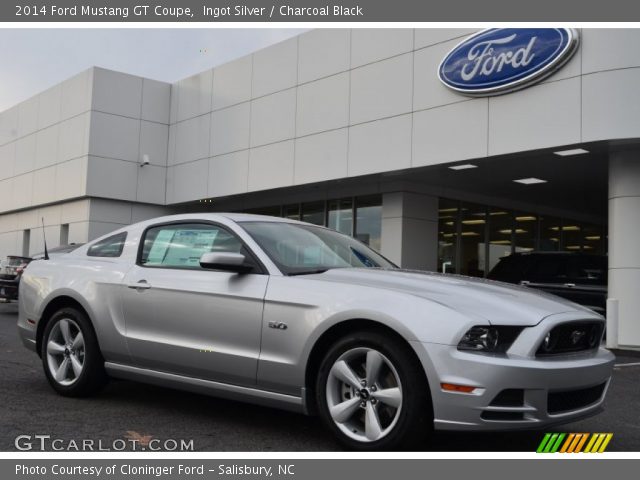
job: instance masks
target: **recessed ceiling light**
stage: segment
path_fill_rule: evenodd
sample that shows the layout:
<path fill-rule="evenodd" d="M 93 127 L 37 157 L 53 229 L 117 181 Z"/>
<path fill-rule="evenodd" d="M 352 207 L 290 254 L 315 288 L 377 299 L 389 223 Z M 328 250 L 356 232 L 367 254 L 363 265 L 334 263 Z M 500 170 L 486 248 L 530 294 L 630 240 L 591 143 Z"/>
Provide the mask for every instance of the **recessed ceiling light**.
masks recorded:
<path fill-rule="evenodd" d="M 461 165 L 456 165 L 448 167 L 449 169 L 459 171 L 457 170 L 462 170 L 478 168 L 477 165 L 471 164 L 459 164 Z"/>
<path fill-rule="evenodd" d="M 530 178 L 525 178 L 513 180 L 514 182 L 526 185 L 538 184 L 543 183 L 547 183 L 547 181 L 545 180 L 533 177 L 528 177 Z"/>
<path fill-rule="evenodd" d="M 589 151 L 581 148 L 576 148 L 578 149 L 572 149 L 564 150 L 553 152 L 555 154 L 559 156 L 569 156 L 583 154 L 589 153 Z"/>
<path fill-rule="evenodd" d="M 537 220 L 537 217 L 533 216 L 517 216 L 516 219 L 516 221 L 523 222 L 529 221 L 533 221 Z"/>

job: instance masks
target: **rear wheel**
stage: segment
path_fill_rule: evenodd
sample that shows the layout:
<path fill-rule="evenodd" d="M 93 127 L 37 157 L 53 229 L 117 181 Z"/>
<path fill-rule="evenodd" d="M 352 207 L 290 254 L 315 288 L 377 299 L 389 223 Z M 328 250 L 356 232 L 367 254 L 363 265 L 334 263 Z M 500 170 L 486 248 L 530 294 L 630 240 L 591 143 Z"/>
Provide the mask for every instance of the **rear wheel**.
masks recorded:
<path fill-rule="evenodd" d="M 317 403 L 324 422 L 343 444 L 350 448 L 361 450 L 386 450 L 413 447 L 422 439 L 426 438 L 432 427 L 432 410 L 427 382 L 419 364 L 403 342 L 376 332 L 356 332 L 338 341 L 330 348 L 321 364 L 316 387 Z"/>
<path fill-rule="evenodd" d="M 78 397 L 90 395 L 101 389 L 108 379 L 104 369 L 104 361 L 100 352 L 96 336 L 91 324 L 84 313 L 74 308 L 63 308 L 55 313 L 45 327 L 41 349 L 41 355 L 46 376 L 52 387 L 61 395 Z"/>

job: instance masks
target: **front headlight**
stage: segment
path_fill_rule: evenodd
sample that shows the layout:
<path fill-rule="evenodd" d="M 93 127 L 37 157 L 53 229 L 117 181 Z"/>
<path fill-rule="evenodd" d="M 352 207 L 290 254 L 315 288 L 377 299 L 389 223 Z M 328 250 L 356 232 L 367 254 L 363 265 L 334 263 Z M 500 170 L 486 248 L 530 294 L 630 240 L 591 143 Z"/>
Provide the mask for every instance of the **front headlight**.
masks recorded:
<path fill-rule="evenodd" d="M 522 330 L 524 327 L 503 326 L 474 326 L 466 332 L 460 341 L 457 348 L 460 350 L 493 353 L 505 353 Z"/>

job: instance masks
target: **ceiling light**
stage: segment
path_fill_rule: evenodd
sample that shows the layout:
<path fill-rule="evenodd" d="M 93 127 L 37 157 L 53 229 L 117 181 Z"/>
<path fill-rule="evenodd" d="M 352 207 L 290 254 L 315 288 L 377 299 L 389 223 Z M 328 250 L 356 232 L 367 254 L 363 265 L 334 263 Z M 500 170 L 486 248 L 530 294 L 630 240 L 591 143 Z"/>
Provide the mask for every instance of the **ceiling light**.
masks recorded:
<path fill-rule="evenodd" d="M 458 208 L 447 208 L 443 209 L 439 209 L 440 214 L 441 213 L 445 213 L 456 212 L 458 211 Z"/>
<path fill-rule="evenodd" d="M 518 216 L 517 218 L 516 216 L 516 221 L 522 222 L 529 221 L 533 221 L 537 220 L 537 217 L 533 216 Z"/>
<path fill-rule="evenodd" d="M 496 240 L 494 241 L 490 241 L 490 244 L 497 245 L 510 245 L 512 241 L 508 240 Z"/>
<path fill-rule="evenodd" d="M 469 220 L 464 220 L 463 219 L 462 224 L 469 225 L 478 225 L 485 224 L 485 220 L 481 219 L 471 219 Z"/>
<path fill-rule="evenodd" d="M 580 226 L 570 225 L 568 226 L 564 226 L 560 230 L 564 231 L 580 231 Z M 560 229 L 560 228 L 558 227 L 551 227 L 550 230 L 557 231 L 559 231 Z"/>
<path fill-rule="evenodd" d="M 511 234 L 513 230 L 509 229 L 502 229 L 504 230 L 499 230 L 499 233 L 504 234 Z M 515 229 L 515 233 L 518 234 L 528 233 L 527 232 L 527 231 L 523 229 Z"/>
<path fill-rule="evenodd" d="M 594 236 L 586 236 L 585 239 L 591 241 L 597 241 L 601 239 L 602 238 L 598 235 Z"/>
<path fill-rule="evenodd" d="M 505 215 L 509 213 L 505 211 L 496 211 L 494 212 L 490 212 L 489 215 Z"/>
<path fill-rule="evenodd" d="M 555 155 L 562 156 L 569 156 L 583 154 L 589 153 L 589 151 L 581 148 L 576 148 L 578 149 L 572 149 L 564 150 L 553 152 Z"/>
<path fill-rule="evenodd" d="M 462 170 L 464 170 L 478 168 L 477 165 L 471 164 L 459 164 L 461 165 L 456 165 L 448 167 L 449 169 L 457 171 Z"/>
<path fill-rule="evenodd" d="M 581 247 L 578 245 L 570 245 L 565 247 L 566 250 L 580 250 Z"/>
<path fill-rule="evenodd" d="M 479 236 L 480 234 L 476 232 L 470 231 L 466 231 L 461 233 L 461 236 Z"/>
<path fill-rule="evenodd" d="M 528 177 L 530 178 L 525 178 L 513 180 L 514 182 L 526 185 L 538 184 L 543 183 L 547 183 L 547 181 L 545 180 L 534 177 Z"/>

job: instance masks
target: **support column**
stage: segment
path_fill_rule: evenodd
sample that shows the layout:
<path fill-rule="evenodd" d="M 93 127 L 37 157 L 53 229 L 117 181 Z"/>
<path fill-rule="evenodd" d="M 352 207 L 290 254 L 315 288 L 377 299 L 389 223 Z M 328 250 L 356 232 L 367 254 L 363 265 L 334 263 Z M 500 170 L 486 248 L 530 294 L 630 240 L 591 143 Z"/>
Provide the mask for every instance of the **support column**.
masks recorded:
<path fill-rule="evenodd" d="M 426 195 L 407 192 L 395 192 L 383 194 L 381 245 L 382 254 L 403 268 L 437 271 L 438 244 L 438 198 Z"/>
<path fill-rule="evenodd" d="M 608 324 L 608 332 L 613 333 L 618 332 L 617 338 L 608 339 L 608 345 L 616 344 L 622 347 L 640 347 L 640 150 L 611 152 L 609 162 L 609 193 L 608 197 L 609 215 L 609 250 L 608 295 L 609 299 Z M 617 317 L 617 330 L 614 323 Z"/>

